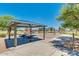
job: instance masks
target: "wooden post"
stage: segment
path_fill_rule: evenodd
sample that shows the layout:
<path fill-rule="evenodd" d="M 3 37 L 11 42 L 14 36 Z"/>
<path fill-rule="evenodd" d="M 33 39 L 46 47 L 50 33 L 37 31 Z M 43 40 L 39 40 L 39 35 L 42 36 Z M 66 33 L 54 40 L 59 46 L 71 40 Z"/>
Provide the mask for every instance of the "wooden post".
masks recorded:
<path fill-rule="evenodd" d="M 43 38 L 45 41 L 45 25 L 43 28 Z"/>
<path fill-rule="evenodd" d="M 30 36 L 32 33 L 32 27 L 30 25 Z"/>
<path fill-rule="evenodd" d="M 31 38 L 32 30 L 32 26 L 30 24 L 30 37 L 29 42 L 31 42 Z"/>
<path fill-rule="evenodd" d="M 14 32 L 14 47 L 18 46 L 17 45 L 17 30 L 15 25 Z"/>

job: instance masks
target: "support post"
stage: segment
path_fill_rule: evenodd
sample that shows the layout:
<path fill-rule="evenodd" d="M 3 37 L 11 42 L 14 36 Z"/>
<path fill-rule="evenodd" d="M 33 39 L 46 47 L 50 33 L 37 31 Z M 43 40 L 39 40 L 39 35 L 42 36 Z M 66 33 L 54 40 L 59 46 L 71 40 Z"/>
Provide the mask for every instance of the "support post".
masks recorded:
<path fill-rule="evenodd" d="M 31 42 L 31 38 L 32 30 L 32 26 L 30 24 L 30 35 L 29 42 Z"/>
<path fill-rule="evenodd" d="M 45 41 L 45 25 L 43 28 L 43 38 Z"/>
<path fill-rule="evenodd" d="M 32 33 L 32 27 L 30 25 L 30 36 Z"/>
<path fill-rule="evenodd" d="M 18 46 L 17 45 L 17 30 L 15 26 L 14 31 L 14 47 Z"/>

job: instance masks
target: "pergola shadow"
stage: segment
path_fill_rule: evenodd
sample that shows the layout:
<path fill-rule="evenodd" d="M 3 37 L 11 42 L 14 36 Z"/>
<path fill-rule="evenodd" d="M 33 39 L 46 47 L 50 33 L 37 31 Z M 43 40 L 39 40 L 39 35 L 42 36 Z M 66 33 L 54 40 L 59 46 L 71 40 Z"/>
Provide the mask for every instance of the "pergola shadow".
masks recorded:
<path fill-rule="evenodd" d="M 16 39 L 17 41 L 17 46 L 29 43 L 38 41 L 43 40 L 37 37 L 31 37 L 31 38 L 25 35 L 26 36 L 21 36 Z M 14 47 L 14 39 L 12 38 L 8 39 L 5 39 L 6 47 L 7 48 Z M 31 41 L 30 42 L 30 40 L 31 40 Z"/>
<path fill-rule="evenodd" d="M 67 53 L 68 54 L 72 56 L 79 56 L 79 51 L 73 50 L 73 48 L 69 48 L 64 46 L 64 44 L 67 40 L 68 41 L 72 40 L 72 37 L 64 36 L 60 36 L 62 37 L 55 38 L 58 40 L 54 40 L 50 42 L 53 43 L 53 46 L 58 49 L 62 51 Z M 75 39 L 76 39 L 76 38 L 75 37 Z"/>

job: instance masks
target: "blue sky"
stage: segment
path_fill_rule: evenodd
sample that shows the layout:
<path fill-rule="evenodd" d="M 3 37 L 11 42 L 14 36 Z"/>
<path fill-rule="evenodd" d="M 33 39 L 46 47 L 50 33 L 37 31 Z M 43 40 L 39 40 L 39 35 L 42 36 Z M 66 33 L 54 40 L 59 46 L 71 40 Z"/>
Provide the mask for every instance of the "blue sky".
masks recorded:
<path fill-rule="evenodd" d="M 15 3 L 17 4 L 13 3 L 7 4 L 3 3 L 5 4 L 0 4 L 0 13 L 1 17 L 3 15 L 10 15 L 14 16 L 18 19 L 22 20 L 26 20 L 38 23 L 45 24 L 50 27 L 53 27 L 58 28 L 60 26 L 60 22 L 56 20 L 56 18 L 59 14 L 60 16 L 60 12 L 59 12 L 63 4 L 57 3 L 35 3 L 37 4 L 31 3 Z"/>

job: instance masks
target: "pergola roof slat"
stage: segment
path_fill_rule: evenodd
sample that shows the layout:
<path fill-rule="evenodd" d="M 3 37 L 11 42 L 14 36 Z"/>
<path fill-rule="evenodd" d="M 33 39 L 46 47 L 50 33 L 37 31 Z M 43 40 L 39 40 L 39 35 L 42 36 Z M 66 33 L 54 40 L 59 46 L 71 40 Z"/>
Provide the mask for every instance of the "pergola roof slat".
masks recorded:
<path fill-rule="evenodd" d="M 22 27 L 26 26 L 24 27 L 28 26 L 37 27 L 41 27 L 46 26 L 46 25 L 35 23 L 33 21 L 33 23 L 29 21 L 16 20 L 12 20 L 9 25 L 10 26 L 20 26 L 18 27 L 22 26 L 20 27 L 24 26 Z"/>

